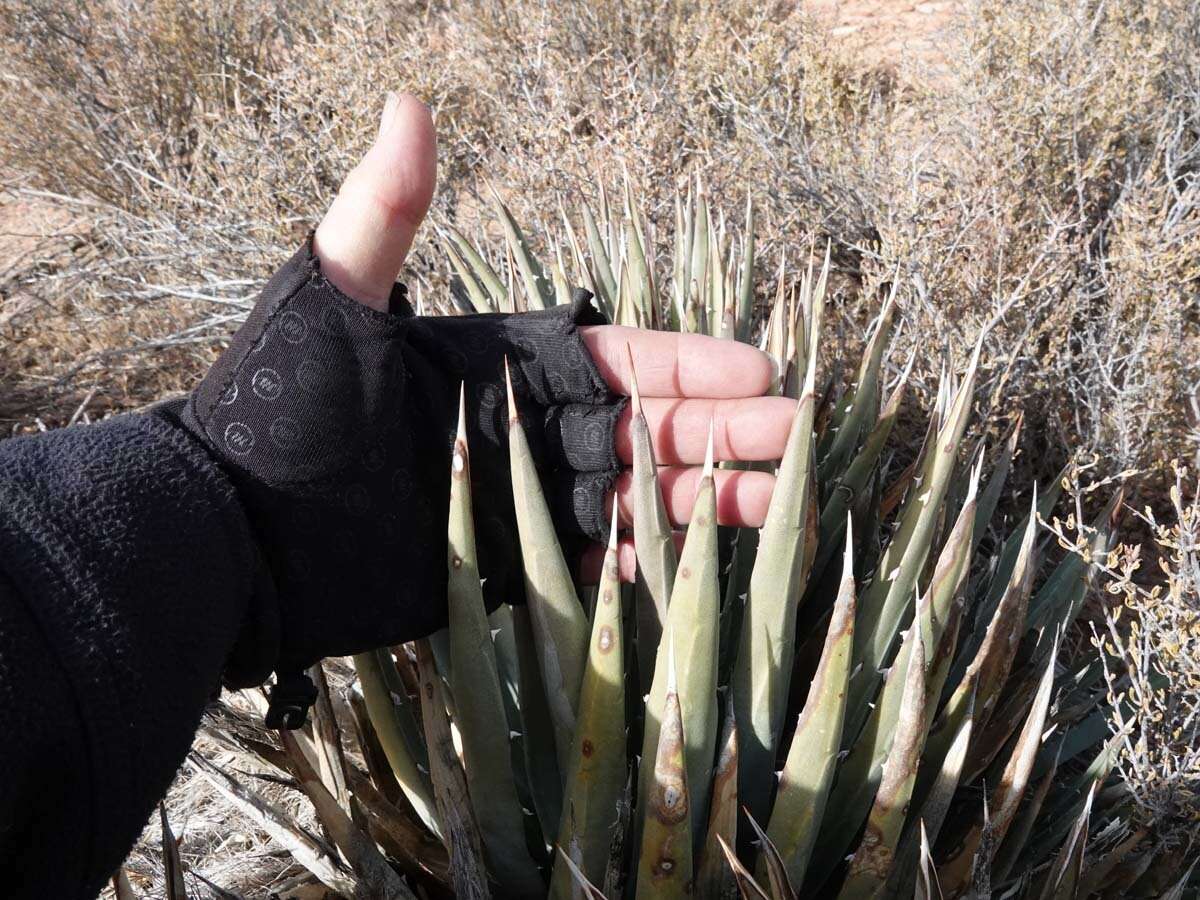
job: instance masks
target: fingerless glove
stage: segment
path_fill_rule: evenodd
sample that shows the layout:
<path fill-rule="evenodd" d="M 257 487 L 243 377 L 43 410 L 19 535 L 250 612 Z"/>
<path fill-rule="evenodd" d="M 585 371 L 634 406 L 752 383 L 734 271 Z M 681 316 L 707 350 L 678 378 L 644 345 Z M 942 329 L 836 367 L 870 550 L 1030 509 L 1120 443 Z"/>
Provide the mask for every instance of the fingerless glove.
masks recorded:
<path fill-rule="evenodd" d="M 230 345 L 190 397 L 155 411 L 195 437 L 228 473 L 246 509 L 275 598 L 256 605 L 225 676 L 230 685 L 258 683 L 271 668 L 281 673 L 298 670 L 325 656 L 349 654 L 430 634 L 446 624 L 446 542 L 450 464 L 460 385 L 467 399 L 478 551 L 488 609 L 502 602 L 522 602 L 523 585 L 509 474 L 504 359 L 509 359 L 519 409 L 559 531 L 569 543 L 605 535 L 604 497 L 619 471 L 612 434 L 624 400 L 610 393 L 583 344 L 577 327 L 605 321 L 581 290 L 571 304 L 531 313 L 436 317 L 414 316 L 401 284 L 394 288 L 387 314 L 350 300 L 322 275 L 310 240 L 270 281 Z"/>

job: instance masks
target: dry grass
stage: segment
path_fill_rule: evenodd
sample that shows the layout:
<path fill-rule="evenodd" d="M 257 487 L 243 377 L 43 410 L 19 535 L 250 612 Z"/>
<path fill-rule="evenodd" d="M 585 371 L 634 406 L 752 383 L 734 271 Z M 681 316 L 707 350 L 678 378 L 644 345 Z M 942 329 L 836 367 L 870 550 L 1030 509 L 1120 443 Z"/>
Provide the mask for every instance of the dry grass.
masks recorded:
<path fill-rule="evenodd" d="M 942 41 L 937 72 L 861 63 L 789 3 L 627 0 L 611 4 L 491 0 L 466 7 L 430 2 L 214 0 L 15 0 L 0 7 L 0 173 L 8 200 L 34 205 L 61 225 L 0 271 L 0 426 L 19 431 L 133 407 L 195 384 L 269 273 L 325 208 L 340 179 L 370 142 L 384 89 L 414 90 L 435 108 L 441 143 L 441 180 L 433 215 L 471 234 L 491 225 L 480 196 L 484 175 L 498 185 L 520 222 L 554 221 L 557 196 L 617 182 L 626 167 L 660 236 L 670 234 L 674 188 L 699 172 L 718 205 L 735 220 L 749 191 L 757 203 L 762 256 L 799 266 L 810 238 L 833 240 L 840 287 L 833 327 L 844 346 L 858 345 L 879 285 L 897 278 L 903 312 L 894 364 L 915 353 L 918 399 L 927 407 L 948 347 L 967 347 L 987 322 L 982 401 L 995 407 L 998 428 L 1025 414 L 1022 484 L 1057 470 L 1075 447 L 1095 454 L 1098 479 L 1141 470 L 1136 508 L 1150 507 L 1139 529 L 1150 539 L 1187 517 L 1189 484 L 1176 501 L 1171 459 L 1200 459 L 1200 140 L 1200 2 L 1184 0 L 1121 4 L 1096 0 L 990 0 L 966 6 Z M 411 275 L 430 297 L 444 296 L 448 269 L 429 230 L 415 250 Z M 1194 583 L 1170 613 L 1150 604 L 1141 637 L 1164 649 L 1176 617 L 1197 613 Z M 1140 570 L 1118 590 L 1174 583 L 1162 572 Z M 262 885 L 222 880 L 255 895 Z"/>

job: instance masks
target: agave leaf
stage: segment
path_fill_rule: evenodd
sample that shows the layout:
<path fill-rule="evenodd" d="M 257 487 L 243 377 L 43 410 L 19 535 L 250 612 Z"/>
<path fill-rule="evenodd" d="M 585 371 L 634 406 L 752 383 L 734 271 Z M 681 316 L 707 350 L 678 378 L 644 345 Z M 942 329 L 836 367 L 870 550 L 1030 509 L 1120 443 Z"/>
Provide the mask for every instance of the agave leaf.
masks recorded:
<path fill-rule="evenodd" d="M 1018 815 L 1004 840 L 999 847 L 993 867 L 993 879 L 998 883 L 1004 882 L 1008 877 L 1019 855 L 1024 848 L 1036 824 L 1046 797 L 1052 785 L 1057 771 L 1058 761 L 1057 756 L 1053 766 L 1041 779 L 1019 809 Z M 1060 740 L 1056 745 L 1061 749 L 1062 744 Z"/>
<path fill-rule="evenodd" d="M 717 765 L 714 771 L 712 796 L 707 832 L 696 874 L 693 892 L 699 900 L 723 900 L 737 893 L 737 887 L 731 871 L 726 864 L 722 843 L 729 847 L 736 842 L 738 808 L 737 801 L 737 769 L 738 747 L 736 721 L 732 703 L 727 701 L 725 720 L 720 741 Z"/>
<path fill-rule="evenodd" d="M 378 737 L 392 772 L 405 796 L 426 826 L 439 837 L 443 836 L 428 775 L 428 757 L 407 698 L 407 693 L 392 661 L 390 651 L 383 649 L 354 655 L 353 661 L 370 721 Z"/>
<path fill-rule="evenodd" d="M 1019 737 L 999 782 L 993 790 L 988 806 L 992 818 L 987 824 L 993 850 L 1002 843 L 1009 827 L 1015 818 L 1021 800 L 1024 795 L 1040 743 L 1050 704 L 1054 680 L 1054 653 L 1051 653 Z M 939 869 L 939 876 L 947 895 L 954 896 L 965 888 L 970 878 L 977 850 L 979 850 L 985 826 L 977 823 L 966 833 L 961 842 Z M 990 868 L 991 860 L 987 859 L 984 867 Z"/>
<path fill-rule="evenodd" d="M 811 585 L 817 584 L 836 548 L 847 520 L 847 510 L 853 510 L 865 491 L 871 488 L 872 477 L 876 472 L 879 459 L 897 418 L 898 411 L 906 389 L 909 369 L 906 368 L 904 375 L 881 411 L 875 425 L 846 471 L 828 492 L 825 504 L 821 511 L 816 555 L 814 559 Z"/>
<path fill-rule="evenodd" d="M 356 880 L 341 861 L 336 851 L 297 823 L 289 814 L 275 807 L 247 788 L 223 770 L 193 750 L 187 758 L 195 771 L 203 777 L 239 811 L 286 849 L 296 861 L 320 880 L 327 888 L 352 897 L 357 888 Z"/>
<path fill-rule="evenodd" d="M 1067 840 L 1061 848 L 1055 862 L 1044 876 L 1040 896 L 1041 900 L 1075 900 L 1080 880 L 1096 786 L 1093 786 L 1087 797 L 1084 808 L 1074 823 Z"/>
<path fill-rule="evenodd" d="M 161 831 L 162 835 L 162 856 L 164 871 L 164 877 L 167 900 L 189 900 L 183 874 L 183 868 L 176 840 L 168 821 L 164 804 L 160 802 L 159 807 Z"/>
<path fill-rule="evenodd" d="M 915 900 L 943 900 L 943 896 L 932 854 L 930 843 L 922 822 L 920 828 L 920 853 L 919 868 L 913 896 Z"/>
<path fill-rule="evenodd" d="M 737 890 L 743 900 L 773 900 L 766 891 L 762 889 L 747 869 L 743 866 L 730 846 L 724 839 L 719 837 L 718 841 L 727 863 L 734 877 Z"/>
<path fill-rule="evenodd" d="M 685 733 L 676 678 L 676 659 L 673 649 L 673 638 L 668 630 L 667 655 L 661 667 L 667 679 L 662 716 L 644 809 L 641 850 L 637 873 L 636 897 L 654 900 L 686 897 L 690 894 L 692 878 L 692 856 L 691 805 L 685 760 Z"/>
<path fill-rule="evenodd" d="M 570 746 L 575 730 L 579 692 L 586 663 L 589 628 L 587 618 L 575 592 L 574 584 L 560 546 L 518 413 L 509 371 L 506 362 L 506 378 L 509 408 L 509 443 L 512 485 L 524 570 L 527 600 L 545 693 L 553 724 L 560 773 L 570 771 Z"/>
<path fill-rule="evenodd" d="M 748 192 L 746 202 L 746 210 L 743 234 L 742 256 L 738 282 L 738 299 L 736 336 L 738 340 L 749 341 L 753 320 L 754 289 L 755 239 L 755 212 L 752 197 Z"/>
<path fill-rule="evenodd" d="M 855 835 L 869 811 L 884 774 L 884 763 L 890 756 L 904 709 L 905 673 L 909 670 L 911 656 L 918 644 L 922 647 L 926 674 L 924 682 L 930 693 L 925 705 L 932 707 L 940 690 L 961 617 L 959 594 L 969 566 L 968 556 L 974 522 L 974 501 L 978 472 L 972 479 L 968 501 L 942 551 L 927 593 L 918 606 L 917 616 L 893 662 L 883 689 L 870 713 L 865 727 L 842 765 L 830 801 L 830 812 L 821 830 L 817 852 L 820 862 L 816 871 L 818 883 L 828 877 L 837 860 L 849 849 Z M 926 713 L 924 720 L 927 727 L 931 715 Z"/>
<path fill-rule="evenodd" d="M 317 763 L 322 782 L 334 797 L 341 809 L 347 813 L 351 812 L 350 800 L 346 779 L 346 764 L 342 748 L 341 734 L 333 708 L 328 684 L 321 664 L 317 663 L 306 671 L 317 690 L 317 699 L 311 711 L 313 740 Z"/>
<path fill-rule="evenodd" d="M 465 290 L 472 307 L 476 313 L 488 313 L 497 311 L 494 302 L 478 279 L 475 273 L 458 252 L 452 242 L 448 239 L 443 241 L 443 249 Z"/>
<path fill-rule="evenodd" d="M 708 286 L 710 253 L 709 249 L 710 231 L 708 202 L 698 176 L 697 179 L 696 201 L 691 244 L 691 259 L 688 298 L 689 299 L 688 330 L 708 332 L 705 308 L 709 294 Z"/>
<path fill-rule="evenodd" d="M 752 829 L 761 852 L 760 862 L 767 874 L 767 878 L 773 900 L 797 900 L 797 895 L 788 876 L 787 868 L 777 848 L 747 810 L 746 817 Z"/>
<path fill-rule="evenodd" d="M 848 524 L 841 585 L 827 632 L 823 651 L 781 774 L 778 790 L 767 832 L 785 861 L 792 884 L 803 885 L 811 852 L 815 842 L 838 761 L 854 630 L 855 596 L 853 572 L 852 535 Z"/>
<path fill-rule="evenodd" d="M 827 483 L 839 477 L 858 442 L 859 436 L 867 425 L 879 391 L 879 379 L 884 352 L 889 342 L 894 316 L 897 281 L 893 281 L 892 289 L 880 315 L 861 361 L 855 381 L 839 406 L 831 425 L 830 446 L 818 465 L 818 478 L 821 483 Z"/>
<path fill-rule="evenodd" d="M 399 809 L 375 787 L 371 778 L 355 768 L 351 768 L 349 778 L 355 801 L 367 820 L 368 832 L 407 874 L 431 878 L 446 888 L 450 887 L 449 857 L 444 845 L 421 826 L 419 822 Z"/>
<path fill-rule="evenodd" d="M 634 523 L 634 542 L 638 565 L 639 587 L 638 596 L 638 660 L 644 692 L 651 686 L 654 667 L 677 567 L 676 550 L 662 495 L 649 427 L 644 415 L 631 353 L 627 346 L 628 369 L 631 387 L 631 405 L 630 438 L 632 446 L 632 487 Z"/>
<path fill-rule="evenodd" d="M 839 896 L 843 900 L 868 900 L 881 892 L 892 869 L 919 764 L 927 730 L 926 647 L 917 627 L 917 635 L 907 669 L 903 699 L 894 738 L 867 823 L 866 831 L 850 862 L 848 873 Z"/>
<path fill-rule="evenodd" d="M 594 215 L 586 201 L 580 198 L 580 208 L 593 264 L 595 268 L 594 274 L 596 283 L 610 312 L 614 312 L 617 304 L 617 282 L 613 274 L 609 252 L 602 237 Z"/>
<path fill-rule="evenodd" d="M 966 678 L 957 690 L 964 691 L 969 681 L 976 696 L 976 715 L 979 732 L 986 726 L 999 701 L 1018 649 L 1024 626 L 1033 579 L 1036 573 L 1036 556 L 1034 542 L 1038 525 L 1031 513 L 1026 525 L 1018 554 L 1008 583 L 995 610 L 977 654 L 968 666 Z M 1036 490 L 1032 507 L 1037 508 Z"/>
<path fill-rule="evenodd" d="M 674 197 L 675 215 L 675 248 L 672 275 L 672 325 L 679 331 L 688 331 L 687 322 L 690 273 L 692 226 L 692 201 L 690 183 L 686 200 L 682 199 L 677 189 Z"/>
<path fill-rule="evenodd" d="M 465 393 L 460 391 L 458 430 L 452 453 L 448 534 L 448 634 L 451 671 L 450 683 L 456 700 L 456 723 L 460 732 L 470 800 L 493 874 L 504 889 L 518 895 L 538 895 L 545 887 L 525 844 L 524 820 L 508 751 L 510 730 L 505 711 L 490 623 L 487 618 L 478 567 L 472 506 L 469 451 L 467 443 Z"/>
<path fill-rule="evenodd" d="M 854 742 L 871 712 L 870 704 L 881 678 L 881 672 L 908 611 L 916 581 L 928 555 L 947 489 L 954 470 L 958 447 L 969 415 L 982 344 L 981 340 L 976 346 L 966 373 L 921 470 L 919 482 L 906 501 L 896 531 L 882 557 L 875 575 L 860 599 L 860 619 L 856 633 L 855 662 L 857 670 L 851 681 L 847 726 L 843 736 L 843 747 Z"/>
<path fill-rule="evenodd" d="M 1192 875 L 1200 861 L 1195 858 L 1187 867 L 1176 881 L 1160 896 L 1159 900 L 1182 900 L 1189 885 L 1192 879 Z"/>
<path fill-rule="evenodd" d="M 712 429 L 710 424 L 708 450 L 667 613 L 666 631 L 671 640 L 660 644 L 652 687 L 646 704 L 641 771 L 639 797 L 645 801 L 659 740 L 659 725 L 663 720 L 669 680 L 665 667 L 667 653 L 675 652 L 679 703 L 682 718 L 688 783 L 691 794 L 691 834 L 700 835 L 704 833 L 717 735 L 717 682 L 719 607 L 720 603 L 716 511 L 713 472 Z"/>
<path fill-rule="evenodd" d="M 794 653 L 796 613 L 805 585 L 804 561 L 811 558 L 808 543 L 812 484 L 816 351 L 822 306 L 818 303 L 810 331 L 812 338 L 803 396 L 799 400 L 762 529 L 744 609 L 740 640 L 731 683 L 736 716 L 743 729 L 740 758 L 739 795 L 754 817 L 766 821 L 772 787 L 776 743 L 785 713 Z"/>
<path fill-rule="evenodd" d="M 1003 492 L 1015 458 L 1023 420 L 1023 413 L 1019 413 L 1003 444 L 1004 450 L 1000 454 L 992 467 L 987 483 L 980 496 L 977 508 L 972 554 L 978 549 L 980 542 L 987 531 Z"/>
<path fill-rule="evenodd" d="M 543 309 L 553 305 L 555 300 L 553 285 L 546 275 L 543 268 L 534 255 L 520 227 L 500 198 L 499 193 L 492 187 L 493 206 L 502 224 L 508 246 L 522 276 L 530 309 Z"/>
<path fill-rule="evenodd" d="M 137 896 L 134 891 L 125 868 L 121 866 L 110 880 L 110 884 L 115 900 L 137 900 Z"/>
<path fill-rule="evenodd" d="M 557 305 L 569 305 L 573 296 L 568 275 L 561 251 L 561 247 L 555 245 L 555 264 L 552 275 L 555 301 Z"/>
<path fill-rule="evenodd" d="M 360 893 L 385 900 L 415 900 L 414 896 L 384 858 L 376 846 L 351 818 L 325 786 L 318 771 L 310 764 L 297 739 L 295 732 L 282 730 L 280 736 L 301 789 L 310 800 L 324 829 L 358 877 Z"/>
<path fill-rule="evenodd" d="M 590 881 L 571 857 L 559 846 L 559 858 L 568 874 L 571 884 L 566 893 L 556 896 L 573 897 L 581 897 L 585 900 L 607 900 L 605 894 Z"/>
<path fill-rule="evenodd" d="M 916 790 L 920 783 L 923 772 L 919 771 L 917 785 L 914 789 L 913 804 L 920 803 L 920 816 L 915 827 L 910 823 L 896 853 L 896 862 L 888 882 L 889 896 L 899 898 L 909 896 L 914 889 L 914 881 L 919 891 L 921 879 L 927 879 L 928 845 L 937 839 L 960 782 L 973 727 L 973 713 L 974 699 L 972 695 L 965 715 L 959 722 L 949 749 L 940 762 L 932 784 L 921 800 Z M 927 742 L 925 754 L 925 763 L 933 763 L 932 749 Z"/>
<path fill-rule="evenodd" d="M 1089 545 L 1087 558 L 1078 553 L 1069 552 L 1040 589 L 1030 605 L 1027 626 L 1028 631 L 1067 629 L 1077 617 L 1090 588 L 1094 571 L 1091 560 L 1104 558 L 1112 548 L 1115 534 L 1113 519 L 1123 498 L 1123 490 L 1119 490 L 1093 522 L 1094 533 Z"/>
<path fill-rule="evenodd" d="M 449 240 L 446 246 L 452 246 L 457 251 L 477 282 L 487 295 L 493 308 L 508 312 L 513 312 L 512 300 L 509 292 L 493 268 L 468 239 L 453 226 L 448 224 L 443 227 Z"/>
<path fill-rule="evenodd" d="M 625 743 L 624 648 L 621 615 L 621 590 L 618 571 L 616 508 L 614 516 L 593 618 L 588 662 L 580 695 L 578 727 L 572 746 L 572 767 L 568 773 L 558 844 L 560 851 L 568 847 L 572 863 L 590 879 L 603 882 L 618 816 L 618 808 L 627 778 Z M 564 867 L 557 866 L 552 879 L 551 897 L 571 897 L 571 878 Z"/>
<path fill-rule="evenodd" d="M 422 716 L 430 760 L 430 771 L 440 821 L 444 824 L 443 838 L 450 854 L 452 878 L 455 896 L 471 900 L 490 897 L 479 830 L 474 818 L 464 774 L 454 746 L 439 675 L 427 640 L 415 641 L 420 691 Z"/>
<path fill-rule="evenodd" d="M 543 834 L 548 842 L 552 840 L 561 819 L 564 776 L 560 774 L 553 723 L 541 674 L 532 622 L 528 606 L 513 606 L 512 611 L 520 681 L 522 734 L 521 742 L 531 797 Z"/>

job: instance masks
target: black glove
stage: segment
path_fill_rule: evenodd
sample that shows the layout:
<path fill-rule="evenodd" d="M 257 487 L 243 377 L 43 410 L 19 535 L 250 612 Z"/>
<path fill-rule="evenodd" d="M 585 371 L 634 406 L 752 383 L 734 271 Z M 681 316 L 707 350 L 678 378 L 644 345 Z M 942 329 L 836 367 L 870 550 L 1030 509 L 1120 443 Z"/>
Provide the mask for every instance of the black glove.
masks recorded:
<path fill-rule="evenodd" d="M 503 359 L 509 359 L 520 412 L 561 534 L 597 538 L 605 535 L 604 497 L 619 471 L 612 434 L 624 400 L 611 395 L 584 346 L 576 326 L 604 322 L 582 290 L 571 305 L 528 314 L 415 317 L 399 284 L 386 315 L 347 298 L 322 275 L 310 241 L 270 281 L 228 349 L 189 398 L 156 411 L 194 434 L 229 473 L 246 508 L 274 586 L 278 619 L 260 609 L 251 617 L 225 676 L 231 686 L 260 682 L 270 669 L 292 673 L 326 656 L 347 654 L 428 635 L 446 624 L 447 530 L 450 461 L 461 383 L 466 385 L 478 552 L 488 607 L 524 599 L 509 472 Z"/>

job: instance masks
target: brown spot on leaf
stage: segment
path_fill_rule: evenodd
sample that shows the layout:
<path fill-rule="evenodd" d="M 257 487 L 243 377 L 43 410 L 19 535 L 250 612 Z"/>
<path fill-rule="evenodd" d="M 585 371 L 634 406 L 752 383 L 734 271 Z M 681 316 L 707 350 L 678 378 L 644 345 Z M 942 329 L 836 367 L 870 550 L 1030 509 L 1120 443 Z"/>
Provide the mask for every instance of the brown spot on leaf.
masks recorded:
<path fill-rule="evenodd" d="M 581 751 L 584 757 L 591 757 L 594 752 L 594 745 L 590 739 L 585 738 L 582 742 L 581 747 Z"/>

